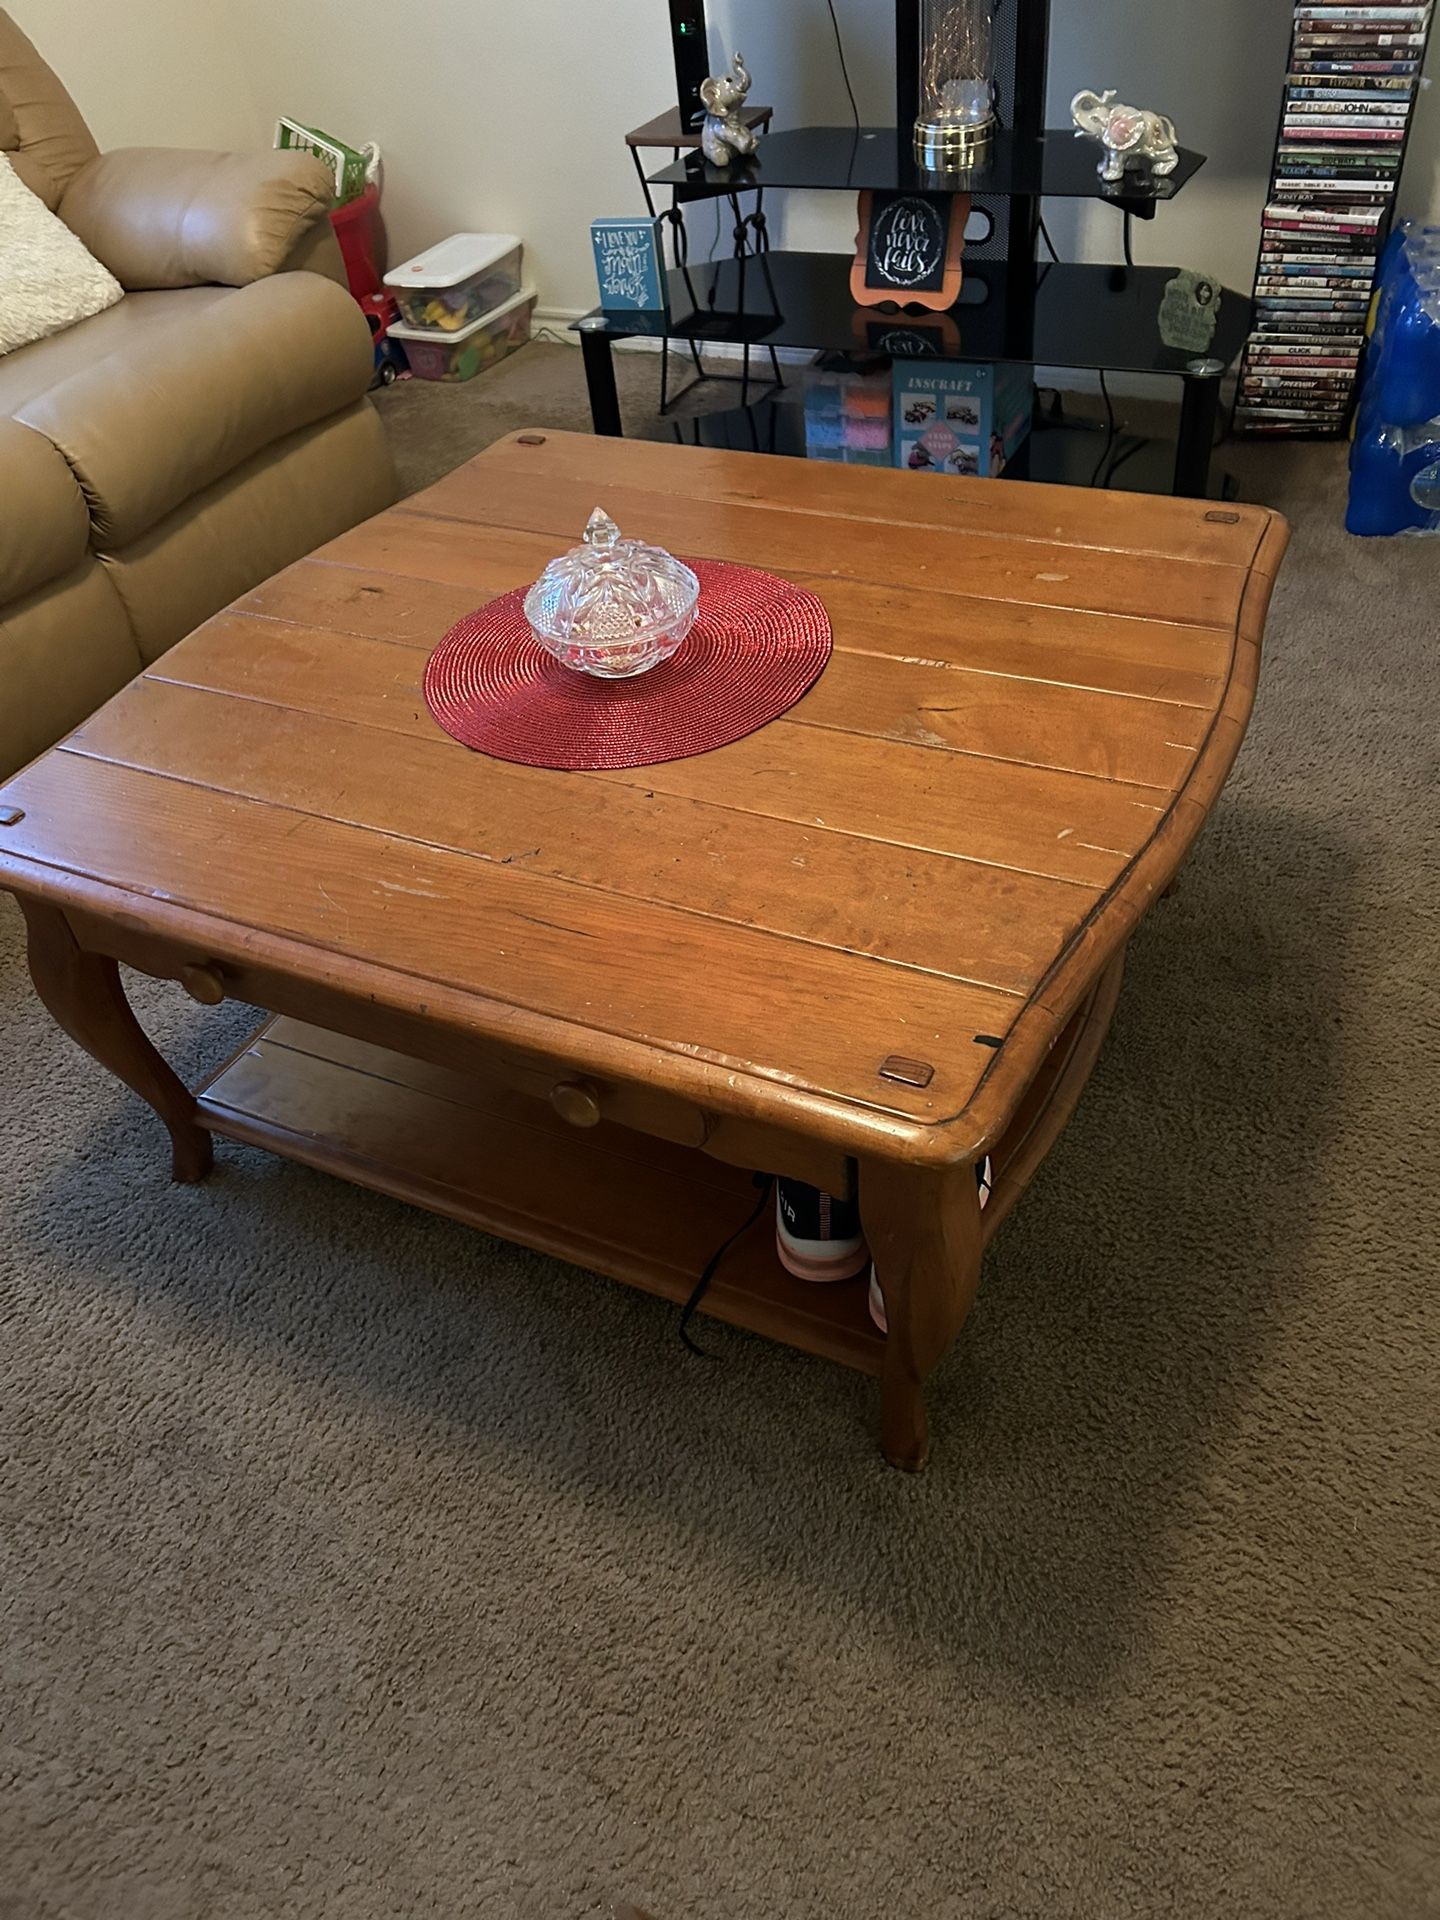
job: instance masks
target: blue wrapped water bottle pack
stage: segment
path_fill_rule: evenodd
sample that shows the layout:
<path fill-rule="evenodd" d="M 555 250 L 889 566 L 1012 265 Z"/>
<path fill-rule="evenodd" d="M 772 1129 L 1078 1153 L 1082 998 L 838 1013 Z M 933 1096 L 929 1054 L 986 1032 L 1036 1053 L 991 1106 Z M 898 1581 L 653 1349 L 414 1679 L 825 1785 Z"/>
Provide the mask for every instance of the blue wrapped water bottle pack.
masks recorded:
<path fill-rule="evenodd" d="M 1374 332 L 1366 359 L 1351 456 L 1347 531 L 1364 537 L 1440 533 L 1440 227 L 1403 223 L 1391 235 L 1380 265 Z"/>

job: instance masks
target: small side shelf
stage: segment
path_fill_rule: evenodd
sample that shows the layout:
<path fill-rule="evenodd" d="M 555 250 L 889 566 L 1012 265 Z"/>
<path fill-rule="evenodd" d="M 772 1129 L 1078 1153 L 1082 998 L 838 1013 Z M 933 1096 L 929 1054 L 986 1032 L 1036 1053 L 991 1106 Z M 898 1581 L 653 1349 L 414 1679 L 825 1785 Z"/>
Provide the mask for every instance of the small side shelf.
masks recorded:
<path fill-rule="evenodd" d="M 1209 468 L 1219 417 L 1220 382 L 1250 332 L 1251 302 L 1224 292 L 1214 330 L 1183 328 L 1185 345 L 1170 345 L 1159 331 L 1161 295 L 1174 270 L 1081 264 L 1037 261 L 1045 198 L 1079 199 L 1112 206 L 1125 218 L 1153 219 L 1205 165 L 1204 154 L 1180 147 L 1175 171 L 1162 178 L 1143 170 L 1105 181 L 1098 144 L 1070 127 L 1046 128 L 1051 0 L 1019 0 L 991 8 L 996 110 L 1002 119 L 981 162 L 963 171 L 936 174 L 916 162 L 913 136 L 921 106 L 922 14 L 915 0 L 895 0 L 895 119 L 885 125 L 816 125 L 766 132 L 755 153 L 719 169 L 694 150 L 649 174 L 631 146 L 647 209 L 656 215 L 656 188 L 669 198 L 663 214 L 675 236 L 676 262 L 663 315 L 590 313 L 578 323 L 594 432 L 617 437 L 625 432 L 610 349 L 615 340 L 649 336 L 661 345 L 661 414 L 668 412 L 670 343 L 683 342 L 700 379 L 713 378 L 701 358 L 706 343 L 739 347 L 741 405 L 750 401 L 752 350 L 764 349 L 779 387 L 779 348 L 1029 365 L 1181 377 L 1180 421 L 1170 491 L 1204 498 L 1214 487 Z M 917 321 L 855 306 L 848 294 L 850 256 L 771 251 L 765 190 L 858 194 L 865 191 L 970 195 L 978 220 L 965 261 L 965 286 L 952 310 Z M 731 204 L 733 260 L 689 268 L 685 208 L 722 199 Z"/>

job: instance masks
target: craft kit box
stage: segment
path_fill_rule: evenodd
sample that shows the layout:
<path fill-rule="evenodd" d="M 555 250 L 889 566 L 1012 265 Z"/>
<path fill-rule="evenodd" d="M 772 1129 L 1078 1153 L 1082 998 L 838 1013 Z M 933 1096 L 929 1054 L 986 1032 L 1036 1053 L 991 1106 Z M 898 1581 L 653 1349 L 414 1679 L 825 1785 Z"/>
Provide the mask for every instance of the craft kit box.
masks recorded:
<path fill-rule="evenodd" d="M 893 366 L 893 463 L 902 469 L 984 477 L 998 477 L 1030 430 L 1033 406 L 1033 369 L 1029 366 L 900 359 Z"/>
<path fill-rule="evenodd" d="M 807 369 L 803 377 L 806 454 L 810 458 L 850 464 L 890 466 L 892 454 L 892 384 L 888 366 L 877 371 Z"/>

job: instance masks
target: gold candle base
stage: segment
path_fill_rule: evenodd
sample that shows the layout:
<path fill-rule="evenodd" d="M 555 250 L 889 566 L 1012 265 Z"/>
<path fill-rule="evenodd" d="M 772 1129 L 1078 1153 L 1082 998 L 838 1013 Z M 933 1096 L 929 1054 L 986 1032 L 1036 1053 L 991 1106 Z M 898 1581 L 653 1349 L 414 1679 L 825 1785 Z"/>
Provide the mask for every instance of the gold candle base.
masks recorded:
<path fill-rule="evenodd" d="M 982 163 L 989 155 L 997 122 L 992 114 L 979 123 L 915 121 L 914 148 L 917 164 L 928 171 L 941 172 L 963 171 Z"/>

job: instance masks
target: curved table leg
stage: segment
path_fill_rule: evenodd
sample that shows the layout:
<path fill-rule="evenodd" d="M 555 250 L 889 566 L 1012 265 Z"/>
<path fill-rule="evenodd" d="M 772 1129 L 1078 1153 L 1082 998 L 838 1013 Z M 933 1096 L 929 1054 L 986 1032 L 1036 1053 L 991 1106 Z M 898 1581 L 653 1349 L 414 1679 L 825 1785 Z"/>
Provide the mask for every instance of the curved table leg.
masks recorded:
<path fill-rule="evenodd" d="M 859 1191 L 862 1218 L 884 1296 L 888 1326 L 881 1390 L 881 1447 L 889 1463 L 906 1471 L 920 1471 L 928 1461 L 929 1437 L 922 1382 L 952 1344 L 971 1307 L 978 1286 L 982 1248 L 981 1217 L 974 1169 L 969 1164 L 936 1172 L 879 1161 L 861 1163 Z"/>
<path fill-rule="evenodd" d="M 21 900 L 28 930 L 28 964 L 37 994 L 63 1031 L 144 1099 L 165 1123 L 173 1144 L 173 1178 L 184 1183 L 203 1180 L 212 1168 L 211 1136 L 195 1123 L 196 1102 L 141 1029 L 124 993 L 115 960 L 81 950 L 62 911 L 40 902 Z"/>

